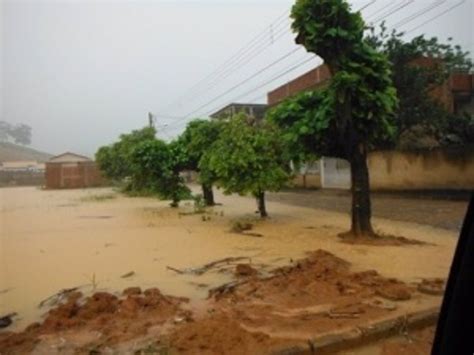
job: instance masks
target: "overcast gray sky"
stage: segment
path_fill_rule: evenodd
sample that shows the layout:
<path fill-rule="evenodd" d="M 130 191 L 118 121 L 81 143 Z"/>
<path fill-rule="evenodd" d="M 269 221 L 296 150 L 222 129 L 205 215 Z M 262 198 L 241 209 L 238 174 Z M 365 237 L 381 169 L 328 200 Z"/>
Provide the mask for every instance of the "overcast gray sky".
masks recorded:
<path fill-rule="evenodd" d="M 265 93 L 320 63 L 302 50 L 292 53 L 259 75 L 254 74 L 298 47 L 293 42 L 286 14 L 293 2 L 289 0 L 217 1 L 206 0 L 184 1 L 136 0 L 132 1 L 100 0 L 0 0 L 0 94 L 0 119 L 13 123 L 26 123 L 33 128 L 33 147 L 55 154 L 68 150 L 93 156 L 98 146 L 112 142 L 120 134 L 146 125 L 148 110 L 157 114 L 160 137 L 168 139 L 179 133 L 189 118 L 202 116 L 232 101 L 265 102 Z M 389 26 L 414 18 L 398 29 L 409 30 L 436 16 L 441 16 L 410 32 L 407 37 L 424 33 L 444 39 L 450 36 L 465 48 L 474 52 L 472 19 L 474 15 L 473 0 L 376 0 L 352 0 L 355 10 L 371 3 L 363 12 L 364 16 L 373 21 L 385 16 Z M 220 65 L 260 33 L 253 46 L 225 66 Z M 190 91 L 191 87 L 220 67 L 219 71 Z M 248 78 L 252 78 L 233 90 L 228 90 Z M 461 4 L 445 14 L 441 14 L 457 4 Z M 285 74 L 292 67 L 298 68 Z"/>

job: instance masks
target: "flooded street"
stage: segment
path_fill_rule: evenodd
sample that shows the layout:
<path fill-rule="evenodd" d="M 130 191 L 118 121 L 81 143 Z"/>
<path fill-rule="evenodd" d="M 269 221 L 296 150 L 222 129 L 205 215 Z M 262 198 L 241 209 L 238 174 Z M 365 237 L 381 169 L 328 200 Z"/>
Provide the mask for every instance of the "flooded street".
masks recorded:
<path fill-rule="evenodd" d="M 239 256 L 251 258 L 252 263 L 264 264 L 267 269 L 291 263 L 291 259 L 303 257 L 305 252 L 322 248 L 350 261 L 354 270 L 375 269 L 385 276 L 398 278 L 408 282 L 418 281 L 424 277 L 446 277 L 457 236 L 457 232 L 411 223 L 374 219 L 375 227 L 384 232 L 421 240 L 434 244 L 426 246 L 379 247 L 343 244 L 335 236 L 349 227 L 349 219 L 345 214 L 286 205 L 276 202 L 267 203 L 271 219 L 255 222 L 254 231 L 263 237 L 246 236 L 229 231 L 234 220 L 255 219 L 253 199 L 217 194 L 217 201 L 224 204 L 211 209 L 206 215 L 194 214 L 191 202 L 185 203 L 178 209 L 170 209 L 167 202 L 149 198 L 127 198 L 107 189 L 47 191 L 29 187 L 0 189 L 0 314 L 18 312 L 18 319 L 10 329 L 19 329 L 40 318 L 48 309 L 37 307 L 41 301 L 63 289 L 77 287 L 86 295 L 99 290 L 118 292 L 130 286 L 159 287 L 164 293 L 198 300 L 206 297 L 208 289 L 233 279 L 232 273 L 209 272 L 200 276 L 179 274 L 166 268 L 168 266 L 179 269 L 198 267 L 221 258 Z"/>

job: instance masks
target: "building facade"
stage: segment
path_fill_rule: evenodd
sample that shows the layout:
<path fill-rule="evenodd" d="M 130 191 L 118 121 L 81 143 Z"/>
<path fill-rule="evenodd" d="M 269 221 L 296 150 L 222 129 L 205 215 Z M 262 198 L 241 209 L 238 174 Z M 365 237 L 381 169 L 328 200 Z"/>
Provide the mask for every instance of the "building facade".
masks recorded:
<path fill-rule="evenodd" d="M 239 103 L 238 103 L 231 103 L 214 113 L 210 115 L 211 118 L 218 119 L 225 119 L 230 118 L 240 113 L 243 113 L 250 117 L 252 117 L 258 120 L 262 120 L 264 118 L 268 105 L 264 104 Z"/>
<path fill-rule="evenodd" d="M 381 151 L 371 152 L 368 156 L 371 190 L 412 190 L 435 189 L 457 189 L 461 190 L 474 189 L 474 146 L 455 148 L 440 148 L 416 151 Z M 324 157 L 299 171 L 295 181 L 296 186 L 312 188 L 330 188 L 349 189 L 351 184 L 350 166 L 347 161 L 329 157 Z M 432 90 L 431 95 L 451 113 L 461 113 L 474 114 L 474 75 L 466 73 L 452 73 L 446 81 Z M 286 99 L 303 91 L 317 89 L 325 86 L 330 81 L 331 75 L 326 65 L 323 64 L 271 91 L 266 95 L 269 107 L 274 106 Z M 425 67 L 436 64 L 434 60 L 427 58 L 419 58 L 411 64 Z"/>
<path fill-rule="evenodd" d="M 103 180 L 99 169 L 94 161 L 84 156 L 68 152 L 51 158 L 46 164 L 45 181 L 46 188 L 51 189 L 85 188 L 90 187 L 103 186 Z"/>

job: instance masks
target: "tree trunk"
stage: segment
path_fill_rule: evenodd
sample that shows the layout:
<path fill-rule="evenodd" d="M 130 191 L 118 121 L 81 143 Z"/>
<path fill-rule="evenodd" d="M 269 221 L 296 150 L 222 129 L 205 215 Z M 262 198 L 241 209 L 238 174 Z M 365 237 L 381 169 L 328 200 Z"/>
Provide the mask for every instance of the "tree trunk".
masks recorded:
<path fill-rule="evenodd" d="M 263 192 L 258 192 L 256 196 L 257 200 L 258 210 L 262 219 L 268 216 L 266 209 L 265 202 L 265 193 Z"/>
<path fill-rule="evenodd" d="M 357 146 L 354 146 L 350 156 L 351 176 L 352 208 L 352 219 L 351 234 L 354 236 L 361 236 L 372 237 L 375 235 L 371 224 L 371 207 L 370 192 L 369 175 L 367 163 L 367 155 L 366 148 L 362 143 Z"/>
<path fill-rule="evenodd" d="M 215 204 L 213 192 L 212 185 L 210 185 L 202 184 L 202 188 L 203 196 L 206 206 L 214 206 Z"/>

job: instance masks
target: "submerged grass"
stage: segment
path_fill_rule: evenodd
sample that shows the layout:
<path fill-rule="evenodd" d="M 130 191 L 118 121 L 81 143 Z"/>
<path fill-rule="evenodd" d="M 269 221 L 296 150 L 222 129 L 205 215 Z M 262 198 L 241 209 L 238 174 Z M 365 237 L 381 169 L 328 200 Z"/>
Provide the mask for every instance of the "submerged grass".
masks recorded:
<path fill-rule="evenodd" d="M 117 198 L 117 194 L 113 193 L 106 193 L 104 194 L 95 194 L 86 196 L 81 198 L 80 201 L 85 202 L 99 202 L 111 200 Z"/>

